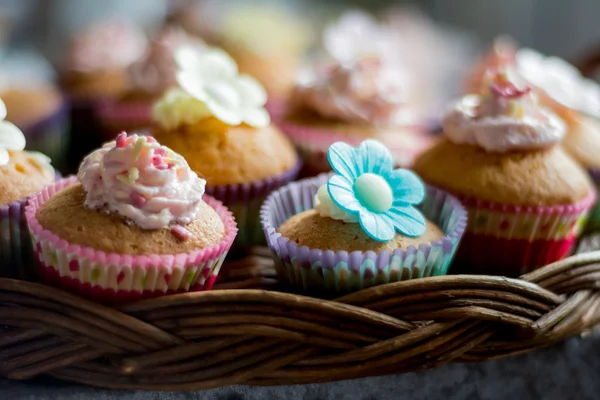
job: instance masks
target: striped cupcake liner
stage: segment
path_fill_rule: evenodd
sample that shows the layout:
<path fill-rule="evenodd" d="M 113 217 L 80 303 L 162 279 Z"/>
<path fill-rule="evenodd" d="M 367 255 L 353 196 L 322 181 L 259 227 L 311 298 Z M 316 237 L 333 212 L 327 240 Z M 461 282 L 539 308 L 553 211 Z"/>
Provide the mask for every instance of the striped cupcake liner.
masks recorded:
<path fill-rule="evenodd" d="M 229 210 L 218 201 L 209 196 L 205 196 L 204 200 L 215 210 L 225 225 L 225 235 L 221 242 L 210 247 L 187 253 L 136 255 L 107 253 L 102 251 L 68 242 L 55 235 L 52 231 L 41 226 L 35 215 L 39 207 L 57 192 L 78 182 L 76 176 L 61 180 L 46 188 L 30 199 L 25 209 L 25 215 L 30 230 L 32 243 L 40 277 L 46 283 L 61 287 L 97 301 L 108 303 L 115 303 L 180 292 L 210 290 L 237 233 L 236 224 Z"/>
<path fill-rule="evenodd" d="M 233 246 L 233 250 L 240 251 L 249 247 L 266 244 L 265 239 L 260 220 L 260 210 L 263 203 L 269 193 L 294 180 L 300 171 L 302 163 L 298 162 L 290 169 L 277 176 L 272 177 L 248 183 L 231 185 L 206 186 L 206 193 L 223 202 L 233 214 L 237 223 L 239 231 Z"/>
<path fill-rule="evenodd" d="M 446 235 L 439 240 L 426 244 L 377 253 L 371 251 L 365 252 L 357 251 L 351 252 L 316 249 L 300 246 L 280 234 L 277 230 L 280 225 L 297 213 L 313 208 L 314 197 L 319 187 L 328 181 L 330 174 L 322 174 L 317 177 L 291 183 L 271 194 L 261 208 L 261 221 L 268 244 L 275 255 L 277 272 L 279 279 L 303 291 L 325 295 L 336 295 L 350 292 L 376 285 L 398 281 L 446 274 L 460 240 L 467 224 L 467 212 L 458 200 L 444 191 L 428 186 L 426 198 L 420 208 L 426 217 L 438 225 Z"/>
<path fill-rule="evenodd" d="M 469 212 L 469 223 L 456 257 L 456 272 L 489 274 L 516 277 L 569 255 L 584 227 L 591 208 L 595 201 L 596 195 L 592 192 L 587 198 L 576 204 L 552 206 L 513 206 L 483 201 L 469 197 L 458 196 Z"/>

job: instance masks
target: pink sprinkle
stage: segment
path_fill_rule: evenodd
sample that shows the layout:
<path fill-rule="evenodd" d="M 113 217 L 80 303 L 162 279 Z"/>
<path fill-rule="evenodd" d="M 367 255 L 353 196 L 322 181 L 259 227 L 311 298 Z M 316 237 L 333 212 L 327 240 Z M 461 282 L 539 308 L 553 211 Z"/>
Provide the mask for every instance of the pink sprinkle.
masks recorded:
<path fill-rule="evenodd" d="M 156 142 L 156 139 L 150 136 L 146 136 L 147 140 L 148 143 L 152 143 Z"/>
<path fill-rule="evenodd" d="M 156 150 L 155 148 L 154 154 L 161 156 L 163 156 L 163 157 L 167 155 L 167 153 L 166 149 L 162 148 L 157 148 Z"/>
<path fill-rule="evenodd" d="M 176 165 L 173 163 L 169 163 L 167 164 L 169 169 L 171 169 Z"/>
<path fill-rule="evenodd" d="M 124 148 L 127 144 L 127 133 L 123 131 L 117 136 L 116 141 L 116 147 L 119 148 Z"/>
<path fill-rule="evenodd" d="M 136 191 L 132 191 L 130 195 L 130 199 L 133 206 L 137 208 L 142 208 L 146 202 L 146 198 L 138 192 Z"/>
<path fill-rule="evenodd" d="M 156 168 L 159 165 L 163 164 L 163 160 L 162 156 L 158 155 L 154 155 L 152 159 L 152 163 Z"/>
<path fill-rule="evenodd" d="M 181 240 L 186 240 L 190 238 L 191 236 L 190 232 L 187 229 L 180 225 L 176 225 L 172 227 L 171 232 L 175 237 Z"/>
<path fill-rule="evenodd" d="M 163 163 L 164 164 L 156 165 L 155 164 L 155 168 L 159 170 L 165 170 L 169 168 L 168 165 Z"/>

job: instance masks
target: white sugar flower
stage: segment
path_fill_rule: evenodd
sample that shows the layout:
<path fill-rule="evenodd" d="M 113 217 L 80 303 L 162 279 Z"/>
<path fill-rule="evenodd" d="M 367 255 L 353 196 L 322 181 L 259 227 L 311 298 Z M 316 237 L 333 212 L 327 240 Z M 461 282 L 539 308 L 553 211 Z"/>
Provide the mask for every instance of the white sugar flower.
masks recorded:
<path fill-rule="evenodd" d="M 183 90 L 196 99 L 205 104 L 214 117 L 230 125 L 237 125 L 244 123 L 256 127 L 264 127 L 270 123 L 270 117 L 264 106 L 267 100 L 266 92 L 259 82 L 247 75 L 239 75 L 236 63 L 229 55 L 221 50 L 213 49 L 200 53 L 187 47 L 178 48 L 175 56 L 178 64 L 177 82 Z"/>
<path fill-rule="evenodd" d="M 8 151 L 20 151 L 24 149 L 26 143 L 24 135 L 20 129 L 10 122 L 5 121 L 7 114 L 7 110 L 4 103 L 0 98 L 0 166 L 8 164 L 10 157 Z"/>

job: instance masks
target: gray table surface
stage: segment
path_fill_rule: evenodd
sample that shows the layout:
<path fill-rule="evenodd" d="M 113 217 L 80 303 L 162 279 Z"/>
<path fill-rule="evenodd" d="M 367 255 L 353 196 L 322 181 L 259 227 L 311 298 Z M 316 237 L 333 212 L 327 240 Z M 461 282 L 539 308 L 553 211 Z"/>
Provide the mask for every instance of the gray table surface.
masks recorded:
<path fill-rule="evenodd" d="M 556 347 L 510 358 L 475 364 L 454 364 L 423 372 L 400 375 L 313 385 L 259 388 L 236 386 L 198 392 L 178 393 L 136 391 L 132 392 L 102 390 L 44 379 L 26 382 L 0 381 L 0 400 L 32 399 L 89 400 L 95 399 L 108 400 L 126 399 L 145 400 L 161 399 L 168 400 L 199 399 L 232 400 L 255 399 L 315 400 L 336 399 L 378 400 L 383 399 L 460 399 L 471 400 L 482 399 L 488 400 L 502 399 L 519 400 L 536 399 L 577 400 L 600 399 L 600 336 L 572 339 Z"/>

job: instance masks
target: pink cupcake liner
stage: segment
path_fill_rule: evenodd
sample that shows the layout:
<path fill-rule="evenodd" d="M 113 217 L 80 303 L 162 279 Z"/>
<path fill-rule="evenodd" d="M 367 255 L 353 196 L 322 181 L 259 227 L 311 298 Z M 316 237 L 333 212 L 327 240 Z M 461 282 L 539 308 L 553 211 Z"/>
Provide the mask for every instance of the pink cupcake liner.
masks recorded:
<path fill-rule="evenodd" d="M 587 198 L 573 205 L 542 206 L 522 206 L 504 205 L 463 196 L 458 197 L 469 211 L 469 223 L 456 257 L 457 272 L 480 273 L 516 277 L 569 255 L 587 220 L 590 210 L 596 199 L 596 194 L 592 192 Z"/>
<path fill-rule="evenodd" d="M 326 172 L 331 170 L 327 158 L 327 153 L 328 149 L 334 142 L 343 141 L 353 146 L 358 146 L 364 138 L 357 138 L 325 130 L 308 127 L 283 121 L 279 121 L 279 126 L 288 136 L 298 149 L 307 168 L 314 173 Z M 398 140 L 393 140 L 387 139 L 382 140 L 391 152 L 397 166 L 404 167 L 410 167 L 418 155 L 419 155 L 433 144 L 433 138 L 418 126 L 415 126 L 410 129 L 414 130 L 414 134 L 399 135 Z"/>
<path fill-rule="evenodd" d="M 147 101 L 145 102 L 107 102 L 109 101 L 98 104 L 96 112 L 102 128 L 102 135 L 107 140 L 112 140 L 116 135 L 122 131 L 131 131 L 145 129 L 149 127 L 151 123 L 151 111 L 152 103 Z"/>
<path fill-rule="evenodd" d="M 301 169 L 302 163 L 299 161 L 290 169 L 276 176 L 243 184 L 225 185 L 215 185 L 206 187 L 206 193 L 223 202 L 224 205 L 228 207 L 233 214 L 238 225 L 239 231 L 233 246 L 235 250 L 241 250 L 248 247 L 265 244 L 265 237 L 261 225 L 259 216 L 261 207 L 267 195 L 295 179 Z"/>
<path fill-rule="evenodd" d="M 194 291 L 210 290 L 237 233 L 236 224 L 229 210 L 218 201 L 209 196 L 205 196 L 204 200 L 215 210 L 225 225 L 225 235 L 221 242 L 207 248 L 187 253 L 163 255 L 159 254 L 143 255 L 132 255 L 108 253 L 68 242 L 41 226 L 36 217 L 36 213 L 40 206 L 57 192 L 78 182 L 76 176 L 59 181 L 43 190 L 29 200 L 25 212 L 40 276 L 43 281 L 62 287 L 98 301 L 112 303 L 126 301 L 172 293 Z"/>

